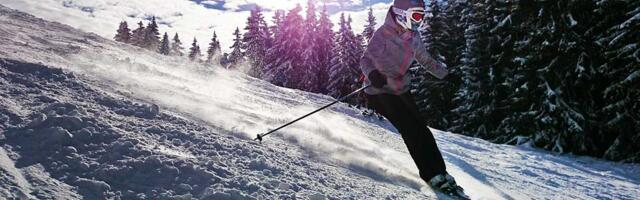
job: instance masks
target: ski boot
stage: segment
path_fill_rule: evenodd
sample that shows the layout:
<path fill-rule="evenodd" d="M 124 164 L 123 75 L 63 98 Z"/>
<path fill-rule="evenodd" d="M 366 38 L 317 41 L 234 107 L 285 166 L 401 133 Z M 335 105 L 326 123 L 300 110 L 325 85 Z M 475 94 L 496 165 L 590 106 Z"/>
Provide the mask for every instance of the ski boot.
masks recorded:
<path fill-rule="evenodd" d="M 470 199 L 464 192 L 463 188 L 456 184 L 454 178 L 447 173 L 443 174 L 440 174 L 434 177 L 429 181 L 429 185 L 435 190 L 445 194 L 455 199 L 462 200 L 470 200 Z"/>

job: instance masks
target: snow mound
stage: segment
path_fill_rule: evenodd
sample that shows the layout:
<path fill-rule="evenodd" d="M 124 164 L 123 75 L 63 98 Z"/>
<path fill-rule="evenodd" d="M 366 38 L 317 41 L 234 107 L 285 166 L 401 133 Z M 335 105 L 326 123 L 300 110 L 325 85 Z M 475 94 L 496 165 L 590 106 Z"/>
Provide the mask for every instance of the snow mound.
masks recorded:
<path fill-rule="evenodd" d="M 434 193 L 421 181 L 400 137 L 388 122 L 361 115 L 359 111 L 341 103 L 266 138 L 263 145 L 251 140 L 254 136 L 334 100 L 330 97 L 277 87 L 265 82 L 217 67 L 190 63 L 185 58 L 165 57 L 132 46 L 121 44 L 53 22 L 48 22 L 23 13 L 0 6 L 0 135 L 0 172 L 0 197 L 15 198 L 58 199 L 62 197 L 70 199 L 330 199 L 423 199 L 444 198 Z M 527 148 L 493 144 L 480 140 L 433 130 L 447 162 L 448 169 L 474 199 L 633 199 L 640 196 L 640 167 L 636 165 L 612 163 L 589 158 L 558 156 Z"/>

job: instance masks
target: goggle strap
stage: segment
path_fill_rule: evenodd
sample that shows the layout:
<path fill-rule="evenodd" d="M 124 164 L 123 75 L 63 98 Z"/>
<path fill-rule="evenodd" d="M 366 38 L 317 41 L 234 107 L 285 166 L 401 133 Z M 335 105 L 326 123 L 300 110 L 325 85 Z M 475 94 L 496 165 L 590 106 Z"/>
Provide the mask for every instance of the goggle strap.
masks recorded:
<path fill-rule="evenodd" d="M 398 15 L 401 15 L 406 16 L 406 12 L 405 10 L 394 7 L 393 8 L 393 12 Z"/>

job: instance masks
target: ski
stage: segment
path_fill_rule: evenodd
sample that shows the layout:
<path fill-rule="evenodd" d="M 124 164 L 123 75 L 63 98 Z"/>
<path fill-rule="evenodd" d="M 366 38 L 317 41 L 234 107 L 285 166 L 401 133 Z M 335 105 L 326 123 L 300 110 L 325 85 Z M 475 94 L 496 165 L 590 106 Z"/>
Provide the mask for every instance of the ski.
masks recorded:
<path fill-rule="evenodd" d="M 434 192 L 440 193 L 445 195 L 451 198 L 458 200 L 470 200 L 470 197 L 464 193 L 464 189 L 458 186 L 457 185 L 455 191 L 451 192 L 444 191 L 440 189 L 432 187 L 431 187 Z"/>
<path fill-rule="evenodd" d="M 462 189 L 463 188 L 459 188 L 459 189 L 454 192 L 455 193 L 447 194 L 447 195 L 455 199 L 460 200 L 470 200 L 469 196 L 466 195 Z"/>

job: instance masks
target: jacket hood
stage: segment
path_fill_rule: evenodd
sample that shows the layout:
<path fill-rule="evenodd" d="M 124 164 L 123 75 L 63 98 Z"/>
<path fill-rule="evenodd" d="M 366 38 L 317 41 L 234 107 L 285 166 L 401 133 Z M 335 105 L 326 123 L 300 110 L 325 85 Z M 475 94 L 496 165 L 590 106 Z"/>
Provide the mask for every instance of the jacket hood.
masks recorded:
<path fill-rule="evenodd" d="M 397 30 L 403 30 L 403 28 L 398 24 L 394 18 L 393 10 L 393 7 L 390 7 L 386 15 L 384 24 L 382 25 L 384 26 L 393 30 L 399 31 Z"/>
<path fill-rule="evenodd" d="M 412 7 L 424 7 L 425 5 L 425 4 L 424 0 L 394 0 L 393 6 L 400 9 L 406 10 Z"/>

